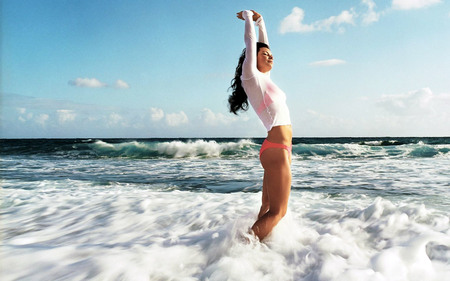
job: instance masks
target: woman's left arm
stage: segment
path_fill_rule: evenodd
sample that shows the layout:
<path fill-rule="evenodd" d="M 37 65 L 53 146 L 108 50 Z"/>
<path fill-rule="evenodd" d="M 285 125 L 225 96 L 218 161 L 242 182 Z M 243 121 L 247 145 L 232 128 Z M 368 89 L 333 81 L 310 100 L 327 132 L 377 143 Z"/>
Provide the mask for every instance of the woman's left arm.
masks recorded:
<path fill-rule="evenodd" d="M 259 37 L 258 42 L 261 42 L 266 44 L 270 47 L 269 42 L 266 29 L 264 20 L 262 16 L 258 13 L 252 10 L 254 14 L 254 16 L 255 22 L 259 29 Z"/>

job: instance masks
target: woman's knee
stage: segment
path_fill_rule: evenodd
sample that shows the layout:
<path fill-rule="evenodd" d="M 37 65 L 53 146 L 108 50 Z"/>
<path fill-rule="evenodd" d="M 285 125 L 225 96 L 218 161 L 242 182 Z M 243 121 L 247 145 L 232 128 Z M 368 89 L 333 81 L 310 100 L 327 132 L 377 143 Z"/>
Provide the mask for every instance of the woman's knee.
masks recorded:
<path fill-rule="evenodd" d="M 280 206 L 282 207 L 274 208 L 269 209 L 269 212 L 274 216 L 278 217 L 280 219 L 284 217 L 286 215 L 287 211 L 287 206 Z"/>
<path fill-rule="evenodd" d="M 284 206 L 279 212 L 279 214 L 281 217 L 282 218 L 286 215 L 287 211 L 287 206 Z"/>

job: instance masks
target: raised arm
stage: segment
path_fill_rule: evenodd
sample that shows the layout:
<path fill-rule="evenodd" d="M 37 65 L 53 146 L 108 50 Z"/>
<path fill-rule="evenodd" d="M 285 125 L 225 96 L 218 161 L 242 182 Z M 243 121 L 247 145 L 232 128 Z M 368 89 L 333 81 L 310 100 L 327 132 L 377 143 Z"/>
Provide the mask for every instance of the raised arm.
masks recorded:
<path fill-rule="evenodd" d="M 253 12 L 248 10 L 242 12 L 242 16 L 245 21 L 245 25 L 244 40 L 246 47 L 245 59 L 243 64 L 243 68 L 242 77 L 244 80 L 252 78 L 257 72 L 257 56 L 256 35 L 254 27 L 253 18 Z"/>
<path fill-rule="evenodd" d="M 266 31 L 265 24 L 262 16 L 258 13 L 252 10 L 245 10 L 237 14 L 237 17 L 245 21 L 245 26 L 244 39 L 246 47 L 245 58 L 243 65 L 242 79 L 246 80 L 251 78 L 255 76 L 258 71 L 257 66 L 257 48 L 256 43 L 257 43 L 255 30 L 254 25 L 254 20 L 258 26 L 259 30 L 259 42 L 269 45 L 268 38 Z"/>
<path fill-rule="evenodd" d="M 245 10 L 237 14 L 237 17 L 245 21 L 245 26 L 244 39 L 246 47 L 245 58 L 243 65 L 242 78 L 244 80 L 250 79 L 255 76 L 258 72 L 257 65 L 257 42 L 255 30 L 254 25 L 254 21 L 256 22 L 259 28 L 259 41 L 268 45 L 268 40 L 264 22 L 262 16 L 258 13 L 252 10 Z"/>
<path fill-rule="evenodd" d="M 270 47 L 267 34 L 265 25 L 264 20 L 262 16 L 258 14 L 259 16 L 255 23 L 256 23 L 259 28 L 259 41 L 257 42 L 261 42 L 266 44 Z"/>

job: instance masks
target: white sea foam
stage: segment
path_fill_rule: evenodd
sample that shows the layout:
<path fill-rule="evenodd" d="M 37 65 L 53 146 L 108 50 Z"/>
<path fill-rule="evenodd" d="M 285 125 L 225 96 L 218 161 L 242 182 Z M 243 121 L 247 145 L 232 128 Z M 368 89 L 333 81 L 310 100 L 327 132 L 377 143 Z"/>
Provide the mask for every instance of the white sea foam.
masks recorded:
<path fill-rule="evenodd" d="M 175 141 L 177 140 L 161 142 L 143 142 L 135 141 L 116 143 L 110 143 L 100 140 L 96 141 L 90 145 L 94 152 L 102 156 L 111 157 L 149 158 L 159 156 L 172 158 L 199 157 L 218 157 L 224 154 L 239 154 L 244 157 L 255 156 L 257 151 L 254 149 L 257 145 L 249 140 L 240 140 L 236 142 L 218 142 L 214 140 L 203 140 L 190 141 Z"/>
<path fill-rule="evenodd" d="M 385 199 L 353 194 L 331 197 L 321 193 L 305 192 L 293 192 L 290 201 L 289 212 L 264 243 L 252 242 L 248 244 L 242 238 L 254 221 L 260 200 L 260 193 L 234 193 L 228 194 L 181 192 L 160 192 L 129 186 L 94 187 L 79 181 L 46 181 L 37 189 L 2 189 L 2 219 L 3 247 L 1 255 L 2 265 L 2 280 L 56 280 L 236 280 L 344 280 L 349 281 L 372 280 L 420 280 L 441 281 L 450 278 L 450 229 L 448 213 L 416 205 L 392 202 Z M 7 188 L 15 183 L 9 181 Z"/>
<path fill-rule="evenodd" d="M 85 153 L 106 157 L 154 158 L 156 157 L 179 158 L 208 158 L 227 157 L 232 155 L 236 158 L 248 158 L 257 156 L 260 145 L 250 140 L 226 141 L 206 140 L 199 139 L 197 140 L 145 141 L 109 142 L 100 140 L 87 144 L 91 149 Z M 397 141 L 369 141 L 361 143 L 354 142 L 342 143 L 323 143 L 311 144 L 297 143 L 293 145 L 293 150 L 294 156 L 303 159 L 312 159 L 316 160 L 325 159 L 382 158 L 387 158 L 391 159 L 398 158 L 402 159 L 407 158 L 435 158 L 450 159 L 450 144 L 427 144 L 421 141 L 414 143 L 402 144 Z M 77 150 L 61 153 L 72 154 L 76 157 Z"/>
<path fill-rule="evenodd" d="M 372 141 L 364 144 L 354 143 L 310 144 L 295 144 L 293 147 L 294 156 L 295 156 L 301 159 L 311 159 L 315 160 L 328 159 L 381 158 L 386 158 L 393 159 L 397 158 L 401 159 L 408 158 L 435 158 L 450 159 L 450 145 L 446 144 L 436 145 L 429 145 L 422 142 L 399 145 L 381 145 L 383 141 Z"/>
<path fill-rule="evenodd" d="M 237 151 L 241 150 L 245 146 L 257 146 L 249 140 L 241 140 L 237 142 L 227 142 L 219 143 L 215 141 L 196 140 L 196 141 L 183 142 L 181 141 L 174 141 L 158 143 L 157 148 L 159 154 L 171 156 L 177 158 L 185 157 L 190 156 L 199 156 L 204 155 L 210 157 L 217 157 L 221 155 L 224 151 Z"/>
<path fill-rule="evenodd" d="M 449 144 L 431 145 L 416 143 L 394 146 L 328 143 L 315 145 L 299 144 L 294 146 L 292 191 L 288 213 L 264 243 L 257 243 L 247 232 L 254 222 L 260 203 L 263 171 L 257 156 L 259 146 L 251 141 L 183 141 L 187 145 L 176 146 L 177 141 L 133 141 L 119 142 L 113 140 L 83 143 L 71 141 L 43 143 L 36 153 L 25 144 L 0 159 L 2 178 L 0 193 L 0 234 L 2 238 L 0 257 L 0 280 L 320 280 L 371 281 L 410 280 L 440 281 L 450 279 L 450 235 L 448 154 Z M 158 151 L 157 146 L 165 142 L 162 156 Z"/>

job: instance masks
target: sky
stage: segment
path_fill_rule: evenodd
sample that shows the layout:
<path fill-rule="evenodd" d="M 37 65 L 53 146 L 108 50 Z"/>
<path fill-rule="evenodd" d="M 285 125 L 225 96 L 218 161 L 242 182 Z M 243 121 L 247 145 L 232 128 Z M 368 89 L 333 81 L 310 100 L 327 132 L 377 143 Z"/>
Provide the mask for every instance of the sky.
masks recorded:
<path fill-rule="evenodd" d="M 272 80 L 286 93 L 291 115 L 294 137 L 317 137 L 450 136 L 450 0 L 340 0 L 257 1 L 165 0 L 1 0 L 1 6 L 1 95 L 0 138 L 141 138 L 166 137 L 266 137 L 266 130 L 252 109 L 236 116 L 228 112 L 227 101 L 230 86 L 240 53 L 245 46 L 243 38 L 244 22 L 236 18 L 236 12 L 247 9 L 257 10 L 264 17 L 275 64 L 271 72 Z"/>

